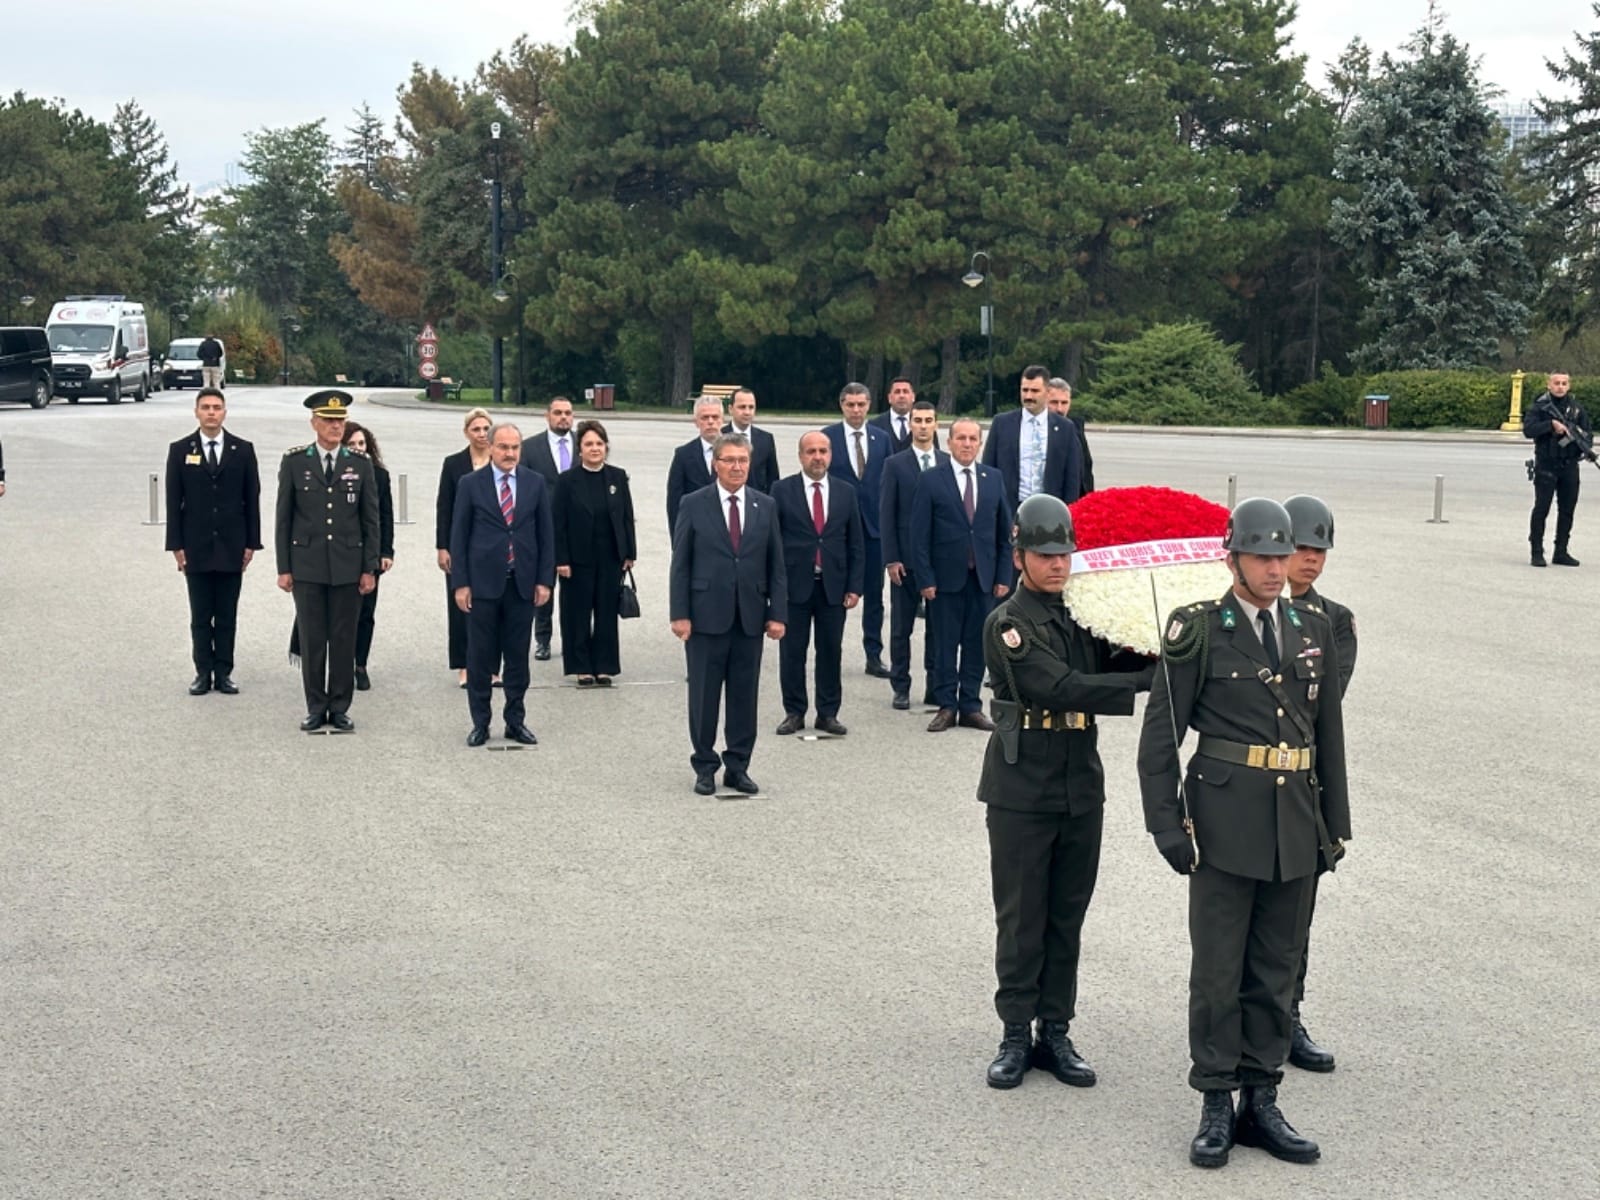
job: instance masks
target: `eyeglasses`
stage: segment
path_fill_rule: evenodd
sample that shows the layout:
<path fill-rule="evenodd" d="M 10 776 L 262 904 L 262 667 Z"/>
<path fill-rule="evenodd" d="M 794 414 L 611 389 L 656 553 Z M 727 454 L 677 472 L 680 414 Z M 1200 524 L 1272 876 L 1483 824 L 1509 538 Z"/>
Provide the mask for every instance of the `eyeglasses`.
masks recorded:
<path fill-rule="evenodd" d="M 715 461 L 719 463 L 735 467 L 748 467 L 750 460 L 748 456 L 733 457 L 729 456 L 720 456 Z"/>

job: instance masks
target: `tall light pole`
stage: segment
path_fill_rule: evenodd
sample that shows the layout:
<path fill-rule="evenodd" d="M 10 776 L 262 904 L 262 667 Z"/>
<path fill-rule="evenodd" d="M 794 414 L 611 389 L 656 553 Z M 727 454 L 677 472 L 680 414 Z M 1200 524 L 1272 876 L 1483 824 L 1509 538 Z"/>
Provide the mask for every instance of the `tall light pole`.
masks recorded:
<path fill-rule="evenodd" d="M 491 235 L 491 283 L 498 299 L 503 290 L 500 286 L 501 276 L 501 222 L 502 216 L 501 147 L 500 138 L 502 127 L 498 121 L 490 125 L 493 161 Z M 502 405 L 503 376 L 503 339 L 497 331 L 492 341 L 491 382 L 494 406 Z"/>
<path fill-rule="evenodd" d="M 969 270 L 962 278 L 962 284 L 974 289 L 985 284 L 985 303 L 980 308 L 980 333 L 987 335 L 987 379 L 985 405 L 985 416 L 993 419 L 996 409 L 993 377 L 994 320 L 992 282 L 992 268 L 988 253 L 981 250 L 973 253 L 969 266 Z M 985 261 L 985 272 L 978 272 L 976 262 L 981 257 Z"/>
<path fill-rule="evenodd" d="M 295 318 L 293 313 L 286 311 L 280 316 L 283 351 L 283 359 L 280 380 L 280 386 L 287 386 L 290 380 L 290 343 L 289 336 L 291 332 L 298 334 L 301 330 L 301 326 Z"/>
<path fill-rule="evenodd" d="M 29 311 L 35 301 L 35 297 L 30 294 L 23 294 L 18 299 L 18 303 L 22 311 L 22 320 L 25 324 L 29 316 Z"/>

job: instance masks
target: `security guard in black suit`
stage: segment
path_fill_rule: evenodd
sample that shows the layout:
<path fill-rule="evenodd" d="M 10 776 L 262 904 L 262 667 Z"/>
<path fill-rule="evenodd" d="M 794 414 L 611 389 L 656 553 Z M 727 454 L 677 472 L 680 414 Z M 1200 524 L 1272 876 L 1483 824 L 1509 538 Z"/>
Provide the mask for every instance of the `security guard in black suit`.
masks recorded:
<path fill-rule="evenodd" d="M 1332 627 L 1324 615 L 1281 598 L 1293 545 L 1291 518 L 1278 502 L 1257 497 L 1241 502 L 1230 516 L 1224 540 L 1235 587 L 1220 599 L 1173 611 L 1164 630 L 1162 670 L 1155 677 L 1141 735 L 1138 763 L 1147 828 L 1172 869 L 1190 876 L 1189 925 L 1192 953 L 1189 995 L 1190 1085 L 1204 1093 L 1202 1121 L 1189 1153 L 1196 1166 L 1221 1167 L 1234 1144 L 1257 1146 L 1288 1162 L 1314 1162 L 1321 1150 L 1294 1130 L 1277 1107 L 1276 1091 L 1290 1044 L 1292 996 L 1307 931 L 1314 875 L 1336 863 L 1350 834 L 1342 714 Z M 1180 779 L 1179 746 L 1191 726 L 1200 736 L 1184 783 Z M 1237 1115 L 1230 1094 L 1241 1090 Z"/>
<path fill-rule="evenodd" d="M 300 728 L 311 733 L 329 723 L 342 732 L 355 728 L 348 711 L 353 696 L 356 628 L 362 596 L 374 590 L 381 552 L 378 493 L 372 466 L 367 457 L 340 444 L 351 398 L 346 392 L 332 389 L 316 392 L 305 400 L 317 438 L 312 444 L 290 448 L 279 465 L 275 529 L 278 587 L 294 596 L 307 715 Z"/>
<path fill-rule="evenodd" d="M 1070 1086 L 1093 1087 L 1096 1073 L 1077 1053 L 1067 1031 L 1075 1013 L 1081 929 L 1098 876 L 1105 795 L 1095 715 L 1132 715 L 1135 693 L 1149 690 L 1154 668 L 1145 656 L 1117 651 L 1076 623 L 1061 599 L 1076 545 L 1068 506 L 1054 496 L 1039 493 L 1022 502 L 1017 515 L 1013 553 L 1021 585 L 986 618 L 983 641 L 987 668 L 996 685 L 991 709 L 995 724 L 986 752 L 977 798 L 986 805 L 997 935 L 995 1004 L 1004 1027 L 1000 1051 L 986 1073 L 991 1088 L 1017 1087 L 1030 1066 L 1039 1066 Z"/>

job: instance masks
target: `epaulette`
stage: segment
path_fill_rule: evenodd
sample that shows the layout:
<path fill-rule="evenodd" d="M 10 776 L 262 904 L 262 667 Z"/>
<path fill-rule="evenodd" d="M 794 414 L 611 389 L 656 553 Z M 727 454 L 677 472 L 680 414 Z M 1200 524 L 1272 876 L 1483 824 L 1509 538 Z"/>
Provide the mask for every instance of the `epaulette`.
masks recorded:
<path fill-rule="evenodd" d="M 306 451 L 310 448 L 310 444 L 305 444 L 296 446 L 290 448 L 284 452 L 286 457 L 300 454 Z"/>
<path fill-rule="evenodd" d="M 1165 656 L 1174 661 L 1183 662 L 1193 657 L 1204 641 L 1207 622 L 1202 616 L 1219 608 L 1218 601 L 1210 600 L 1180 607 L 1171 613 L 1163 638 Z"/>
<path fill-rule="evenodd" d="M 359 456 L 364 458 L 369 457 L 367 452 L 350 446 L 341 447 L 346 453 Z"/>
<path fill-rule="evenodd" d="M 1020 660 L 1028 653 L 1030 642 L 1029 629 L 1008 614 L 997 619 L 993 627 L 994 638 L 1002 653 L 1008 658 Z"/>

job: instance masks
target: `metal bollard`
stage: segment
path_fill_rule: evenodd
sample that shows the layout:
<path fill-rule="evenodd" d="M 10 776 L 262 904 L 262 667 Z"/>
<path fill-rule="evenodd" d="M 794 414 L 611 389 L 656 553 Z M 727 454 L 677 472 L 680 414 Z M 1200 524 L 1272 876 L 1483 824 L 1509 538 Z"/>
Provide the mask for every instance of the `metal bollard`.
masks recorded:
<path fill-rule="evenodd" d="M 408 525 L 413 523 L 408 517 L 408 476 L 403 473 L 399 475 L 399 499 L 397 525 Z"/>
<path fill-rule="evenodd" d="M 148 526 L 159 526 L 165 523 L 160 517 L 160 500 L 159 477 L 157 473 L 150 473 L 148 477 L 149 485 L 149 518 L 140 524 Z"/>
<path fill-rule="evenodd" d="M 1237 475 L 1231 473 L 1228 477 L 1227 508 L 1231 511 L 1236 505 Z"/>
<path fill-rule="evenodd" d="M 1439 524 L 1449 523 L 1442 515 L 1444 499 L 1444 475 L 1435 475 L 1435 482 L 1433 516 L 1426 523 Z"/>

